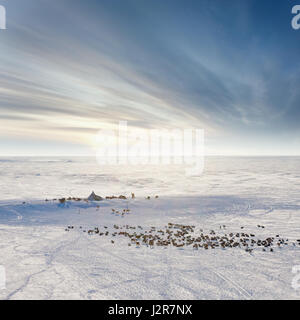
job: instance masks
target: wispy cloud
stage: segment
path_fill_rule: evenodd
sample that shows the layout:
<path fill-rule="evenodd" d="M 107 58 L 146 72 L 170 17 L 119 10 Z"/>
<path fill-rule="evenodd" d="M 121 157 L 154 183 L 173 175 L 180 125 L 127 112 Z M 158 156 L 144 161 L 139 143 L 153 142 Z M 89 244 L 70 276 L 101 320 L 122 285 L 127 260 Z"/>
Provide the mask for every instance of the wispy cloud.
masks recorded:
<path fill-rule="evenodd" d="M 199 127 L 207 130 L 208 141 L 213 141 L 213 151 L 228 149 L 233 152 L 237 152 L 246 139 L 256 138 L 258 154 L 271 140 L 270 133 L 274 132 L 274 145 L 278 134 L 284 130 L 290 137 L 298 133 L 298 128 L 300 97 L 298 87 L 300 75 L 300 66 L 296 52 L 300 50 L 295 32 L 289 28 L 289 15 L 282 17 L 282 10 L 289 7 L 287 3 L 272 5 L 272 19 L 281 18 L 277 24 L 263 18 L 263 12 L 269 15 L 270 3 L 231 1 L 160 1 L 156 0 L 96 1 L 45 1 L 22 1 L 16 0 L 8 5 L 10 15 L 9 28 L 1 36 L 0 69 L 0 136 L 28 137 L 28 143 L 38 135 L 40 139 L 57 141 L 89 143 L 91 136 L 103 126 L 113 125 L 120 120 L 128 120 L 131 126 L 149 128 L 174 127 Z"/>

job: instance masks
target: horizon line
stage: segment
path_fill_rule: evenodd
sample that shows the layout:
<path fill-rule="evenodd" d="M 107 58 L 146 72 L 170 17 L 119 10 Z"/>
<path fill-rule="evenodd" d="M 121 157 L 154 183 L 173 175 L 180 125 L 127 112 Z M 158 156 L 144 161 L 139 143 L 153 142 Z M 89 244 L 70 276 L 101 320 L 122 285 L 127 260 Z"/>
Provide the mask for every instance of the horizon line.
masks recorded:
<path fill-rule="evenodd" d="M 285 154 L 280 155 L 276 154 L 225 154 L 207 154 L 203 156 L 206 157 L 300 157 L 300 154 L 293 155 Z M 56 155 L 44 154 L 38 155 L 40 154 L 22 155 L 13 155 L 7 154 L 9 155 L 0 155 L 0 158 L 9 157 L 96 157 L 95 155 L 87 154 L 86 155 L 82 154 L 69 154 L 71 155 L 60 154 Z M 174 156 L 170 155 L 170 159 Z"/>

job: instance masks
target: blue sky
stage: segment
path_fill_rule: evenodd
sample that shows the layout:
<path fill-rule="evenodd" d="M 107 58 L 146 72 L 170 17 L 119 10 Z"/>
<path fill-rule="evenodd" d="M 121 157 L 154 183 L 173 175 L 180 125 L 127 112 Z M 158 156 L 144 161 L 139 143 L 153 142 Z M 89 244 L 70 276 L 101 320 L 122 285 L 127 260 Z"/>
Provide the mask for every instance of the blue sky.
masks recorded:
<path fill-rule="evenodd" d="M 127 120 L 129 126 L 137 128 L 204 128 L 206 135 L 206 149 L 209 154 L 256 155 L 300 155 L 300 32 L 291 28 L 292 10 L 297 1 L 281 0 L 179 0 L 0 0 L 7 10 L 7 30 L 0 30 L 0 155 L 53 154 L 84 154 L 93 152 L 93 140 L 99 129 L 112 128 L 121 120 Z"/>

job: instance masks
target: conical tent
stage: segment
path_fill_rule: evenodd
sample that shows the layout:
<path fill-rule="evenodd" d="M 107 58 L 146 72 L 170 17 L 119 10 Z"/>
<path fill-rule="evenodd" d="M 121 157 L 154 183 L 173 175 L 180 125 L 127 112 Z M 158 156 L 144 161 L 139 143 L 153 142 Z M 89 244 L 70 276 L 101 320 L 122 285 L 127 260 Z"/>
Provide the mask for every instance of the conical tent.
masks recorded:
<path fill-rule="evenodd" d="M 87 200 L 92 201 L 102 201 L 103 199 L 102 197 L 95 194 L 94 191 L 93 191 L 90 196 L 89 196 Z"/>

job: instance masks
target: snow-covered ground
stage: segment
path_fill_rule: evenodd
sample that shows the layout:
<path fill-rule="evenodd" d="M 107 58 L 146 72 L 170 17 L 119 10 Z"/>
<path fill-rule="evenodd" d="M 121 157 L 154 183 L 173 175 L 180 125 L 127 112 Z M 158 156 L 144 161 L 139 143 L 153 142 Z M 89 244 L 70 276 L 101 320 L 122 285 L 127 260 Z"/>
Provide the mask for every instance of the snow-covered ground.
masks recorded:
<path fill-rule="evenodd" d="M 300 299 L 300 293 L 291 287 L 295 275 L 291 269 L 300 263 L 300 246 L 296 243 L 300 236 L 300 158 L 207 158 L 204 174 L 198 177 L 185 177 L 184 169 L 177 166 L 142 168 L 99 167 L 93 159 L 74 158 L 70 159 L 45 159 L 41 158 L 7 159 L 1 158 L 0 163 L 1 192 L 0 211 L 0 264 L 6 268 L 6 290 L 0 290 L 0 299 Z M 208 234 L 213 230 L 220 236 L 242 232 L 255 235 L 255 239 L 264 239 L 278 235 L 290 244 L 278 247 L 274 242 L 274 252 L 262 251 L 262 247 L 254 246 L 251 253 L 245 251 L 244 247 L 207 249 L 188 246 L 180 248 L 172 246 L 165 247 L 129 246 L 129 239 L 118 234 L 114 237 L 115 225 L 126 230 L 126 226 L 134 228 L 132 232 L 144 232 L 152 227 L 165 230 L 168 223 L 196 226 L 194 235 Z M 67 197 L 87 197 L 92 190 L 103 196 L 126 194 L 128 200 L 113 199 L 99 202 L 69 201 L 63 204 L 48 199 Z M 97 228 L 103 233 L 108 232 L 108 236 L 85 232 Z M 115 213 L 111 209 L 121 212 L 129 208 L 129 212 L 123 215 Z M 129 198 L 132 191 L 136 194 L 136 199 Z M 150 200 L 144 198 L 151 196 Z"/>

